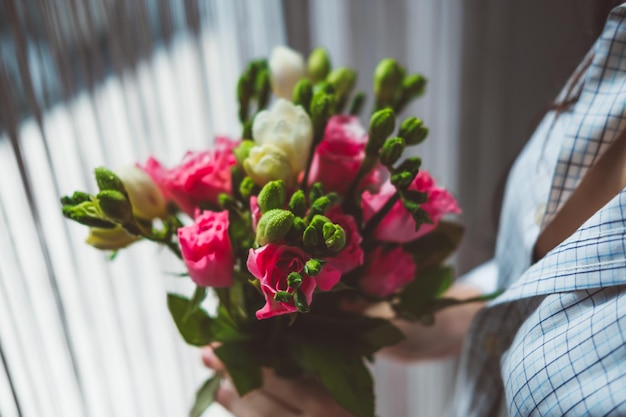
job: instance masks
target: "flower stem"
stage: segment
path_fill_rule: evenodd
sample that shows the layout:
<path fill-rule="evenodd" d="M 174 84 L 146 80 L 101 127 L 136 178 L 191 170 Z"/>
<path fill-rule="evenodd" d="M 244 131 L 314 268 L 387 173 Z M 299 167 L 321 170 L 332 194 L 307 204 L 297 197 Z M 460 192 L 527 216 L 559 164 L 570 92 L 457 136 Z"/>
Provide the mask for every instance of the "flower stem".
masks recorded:
<path fill-rule="evenodd" d="M 371 233 L 373 233 L 376 228 L 382 220 L 393 207 L 400 199 L 400 194 L 397 190 L 385 203 L 381 209 L 372 216 L 365 226 L 363 232 L 363 239 L 366 240 Z"/>

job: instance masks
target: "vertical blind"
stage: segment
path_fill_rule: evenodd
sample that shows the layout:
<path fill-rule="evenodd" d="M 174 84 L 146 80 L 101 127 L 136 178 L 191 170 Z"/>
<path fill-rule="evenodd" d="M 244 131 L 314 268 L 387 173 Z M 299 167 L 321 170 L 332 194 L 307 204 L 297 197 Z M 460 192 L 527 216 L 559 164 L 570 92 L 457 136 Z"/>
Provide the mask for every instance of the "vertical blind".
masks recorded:
<path fill-rule="evenodd" d="M 0 415 L 4 417 L 184 416 L 192 403 L 194 392 L 208 372 L 201 366 L 198 352 L 184 345 L 168 314 L 164 295 L 169 290 L 190 294 L 192 289 L 173 274 L 183 267 L 165 252 L 141 242 L 121 253 L 114 261 L 84 244 L 86 229 L 66 221 L 60 214 L 59 196 L 72 193 L 76 189 L 94 191 L 93 166 L 114 168 L 135 163 L 153 155 L 170 165 L 176 163 L 187 149 L 207 148 L 216 134 L 237 134 L 234 85 L 246 60 L 267 54 L 273 45 L 285 42 L 280 1 L 230 0 L 197 1 L 193 0 L 3 0 L 0 4 Z"/>

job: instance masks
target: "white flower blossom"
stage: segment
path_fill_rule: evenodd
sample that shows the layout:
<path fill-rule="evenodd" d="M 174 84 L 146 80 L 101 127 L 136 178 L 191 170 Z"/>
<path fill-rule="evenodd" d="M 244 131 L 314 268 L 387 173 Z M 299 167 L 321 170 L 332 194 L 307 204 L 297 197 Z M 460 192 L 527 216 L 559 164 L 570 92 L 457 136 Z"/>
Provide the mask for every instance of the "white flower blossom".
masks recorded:
<path fill-rule="evenodd" d="M 135 166 L 126 166 L 115 171 L 115 173 L 121 180 L 129 196 L 133 211 L 134 216 L 148 220 L 156 218 L 165 218 L 167 214 L 166 207 L 166 201 L 158 186 L 146 172 Z"/>
<path fill-rule="evenodd" d="M 287 100 L 279 99 L 270 110 L 265 110 L 256 115 L 253 125 L 253 135 L 255 142 L 261 145 L 268 144 L 274 145 L 285 153 L 291 165 L 293 173 L 296 176 L 304 171 L 312 143 L 313 133 L 312 121 L 302 107 L 294 105 Z"/>
<path fill-rule="evenodd" d="M 297 83 L 301 78 L 305 78 L 307 75 L 306 67 L 303 56 L 297 52 L 285 46 L 278 46 L 273 49 L 268 61 L 270 74 L 270 82 L 273 93 L 278 97 L 286 99 L 291 101 L 294 88 Z"/>
<path fill-rule="evenodd" d="M 250 149 L 248 157 L 244 161 L 243 165 L 246 172 L 252 179 L 258 185 L 262 186 L 273 180 L 282 180 L 288 187 L 295 181 L 295 176 L 292 170 L 290 162 L 286 154 L 279 148 L 271 144 L 261 144 Z"/>

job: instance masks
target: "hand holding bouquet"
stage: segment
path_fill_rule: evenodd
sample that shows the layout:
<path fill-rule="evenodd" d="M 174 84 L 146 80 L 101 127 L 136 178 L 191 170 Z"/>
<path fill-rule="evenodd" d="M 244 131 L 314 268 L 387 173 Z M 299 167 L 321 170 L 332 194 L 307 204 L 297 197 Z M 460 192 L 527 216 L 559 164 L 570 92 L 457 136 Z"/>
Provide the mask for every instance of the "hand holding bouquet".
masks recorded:
<path fill-rule="evenodd" d="M 441 220 L 447 213 L 460 213 L 454 197 L 422 170 L 419 157 L 402 158 L 406 149 L 422 142 L 429 131 L 418 117 L 396 118 L 407 104 L 424 93 L 426 81 L 420 74 L 409 74 L 392 59 L 381 60 L 373 76 L 374 107 L 366 130 L 359 120 L 366 95 L 353 92 L 357 73 L 349 68 L 333 68 L 324 49 L 314 49 L 305 65 L 302 55 L 279 46 L 269 59 L 250 62 L 236 86 L 243 140 L 218 137 L 212 150 L 188 152 L 179 166 L 168 169 L 152 157 L 139 166 L 115 173 L 102 167 L 95 170 L 99 191 L 95 196 L 81 191 L 62 199 L 64 216 L 90 227 L 87 242 L 99 249 L 116 251 L 143 238 L 164 245 L 181 258 L 197 290 L 189 297 L 169 293 L 167 304 L 184 341 L 197 346 L 218 343 L 215 353 L 224 364 L 240 396 L 262 385 L 262 367 L 268 367 L 281 377 L 310 377 L 320 382 L 344 409 L 360 417 L 374 416 L 373 382 L 365 364 L 378 349 L 398 343 L 404 335 L 388 321 L 352 312 L 355 303 L 389 303 L 399 318 L 430 323 L 436 310 L 462 301 L 438 298 L 452 281 L 451 269 L 441 264 L 455 249 L 461 235 L 461 227 Z M 200 389 L 191 416 L 198 416 L 210 403 L 222 375 L 216 374 Z M 210 315 L 200 306 L 210 287 L 220 299 L 216 314 Z"/>

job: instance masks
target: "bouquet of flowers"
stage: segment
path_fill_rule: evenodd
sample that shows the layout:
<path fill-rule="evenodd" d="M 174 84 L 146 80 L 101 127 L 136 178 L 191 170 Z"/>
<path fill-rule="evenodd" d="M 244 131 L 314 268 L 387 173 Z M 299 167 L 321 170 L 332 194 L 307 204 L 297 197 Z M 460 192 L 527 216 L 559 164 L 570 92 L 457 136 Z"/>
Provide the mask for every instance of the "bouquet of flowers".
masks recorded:
<path fill-rule="evenodd" d="M 187 276 L 198 286 L 190 297 L 168 293 L 167 303 L 174 321 L 186 343 L 198 346 L 213 345 L 240 395 L 261 386 L 264 366 L 285 377 L 306 377 L 318 380 L 341 405 L 358 417 L 374 417 L 373 383 L 366 364 L 380 348 L 401 342 L 403 335 L 389 320 L 361 314 L 366 305 L 383 302 L 390 304 L 397 318 L 432 323 L 434 311 L 463 301 L 440 298 L 453 279 L 451 269 L 442 263 L 455 249 L 462 234 L 461 226 L 441 220 L 447 213 L 460 213 L 455 198 L 420 168 L 420 157 L 403 157 L 406 149 L 423 142 L 429 130 L 418 117 L 396 118 L 410 101 L 424 94 L 426 78 L 409 73 L 393 59 L 381 60 L 373 76 L 373 108 L 366 130 L 358 119 L 366 101 L 364 92 L 353 93 L 357 72 L 346 67 L 332 69 L 326 50 L 315 48 L 306 61 L 301 54 L 284 47 L 276 47 L 269 59 L 250 62 L 236 85 L 242 131 L 241 141 L 218 136 L 212 149 L 187 153 L 180 165 L 168 169 L 155 159 L 115 172 L 101 167 L 94 170 L 99 192 L 94 195 L 79 191 L 62 199 L 64 216 L 89 227 L 87 243 L 99 249 L 117 251 L 143 238 L 165 246 L 184 261 Z M 191 416 L 199 416 L 212 400 L 223 374 L 211 377 L 198 392 Z M 201 306 L 210 288 L 220 301 L 215 313 L 210 314 Z"/>

